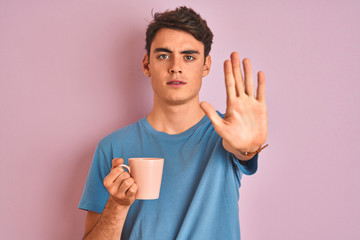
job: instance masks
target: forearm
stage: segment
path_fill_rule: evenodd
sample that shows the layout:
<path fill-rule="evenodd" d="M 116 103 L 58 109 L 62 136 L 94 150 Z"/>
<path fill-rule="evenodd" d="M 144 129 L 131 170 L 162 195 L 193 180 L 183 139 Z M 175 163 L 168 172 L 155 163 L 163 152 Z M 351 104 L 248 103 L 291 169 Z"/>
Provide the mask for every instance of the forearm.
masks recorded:
<path fill-rule="evenodd" d="M 118 240 L 120 239 L 124 223 L 130 206 L 126 206 L 120 205 L 114 200 L 110 197 L 108 201 L 100 218 L 92 230 L 85 235 L 84 240 L 101 240 L 105 239 Z"/>

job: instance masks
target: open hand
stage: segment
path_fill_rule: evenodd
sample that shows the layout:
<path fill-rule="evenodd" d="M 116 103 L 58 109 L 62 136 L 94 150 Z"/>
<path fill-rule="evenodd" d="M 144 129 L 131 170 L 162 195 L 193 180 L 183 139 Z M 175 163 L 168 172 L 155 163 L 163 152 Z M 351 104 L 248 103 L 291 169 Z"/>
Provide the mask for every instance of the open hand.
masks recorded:
<path fill-rule="evenodd" d="M 263 71 L 258 73 L 258 84 L 256 98 L 255 95 L 254 82 L 252 73 L 250 59 L 243 59 L 244 79 L 241 70 L 240 61 L 238 53 L 234 52 L 231 55 L 231 60 L 226 60 L 224 64 L 225 82 L 227 94 L 227 105 L 224 120 L 220 117 L 209 103 L 203 101 L 200 105 L 213 124 L 215 130 L 223 139 L 223 145 L 226 150 L 233 152 L 234 150 L 242 152 L 255 152 L 260 146 L 264 144 L 267 138 L 267 109 L 265 101 L 265 79 Z"/>

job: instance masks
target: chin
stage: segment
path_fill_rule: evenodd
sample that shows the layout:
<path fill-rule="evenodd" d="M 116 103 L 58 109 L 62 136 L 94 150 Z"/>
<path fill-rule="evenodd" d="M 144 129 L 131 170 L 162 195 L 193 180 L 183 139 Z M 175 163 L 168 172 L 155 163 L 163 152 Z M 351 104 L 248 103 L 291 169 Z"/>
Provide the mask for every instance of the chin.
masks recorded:
<path fill-rule="evenodd" d="M 187 103 L 189 101 L 184 99 L 179 99 L 175 100 L 171 99 L 173 100 L 169 100 L 166 102 L 170 105 L 176 106 L 177 105 L 183 105 Z"/>

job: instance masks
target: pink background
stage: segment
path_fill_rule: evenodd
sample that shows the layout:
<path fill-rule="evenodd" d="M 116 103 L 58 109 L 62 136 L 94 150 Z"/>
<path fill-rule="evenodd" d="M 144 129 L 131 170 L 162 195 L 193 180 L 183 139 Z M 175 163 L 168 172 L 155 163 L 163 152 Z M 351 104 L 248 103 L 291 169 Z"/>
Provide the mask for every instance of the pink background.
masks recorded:
<path fill-rule="evenodd" d="M 212 73 L 204 79 L 201 98 L 210 102 L 221 111 L 225 111 L 225 94 L 222 65 L 233 49 L 252 60 L 254 71 L 262 70 L 266 73 L 269 116 L 269 147 L 261 155 L 259 170 L 256 175 L 244 178 L 241 190 L 240 209 L 242 237 L 246 240 L 281 239 L 360 239 L 360 164 L 359 157 L 360 83 L 358 75 L 360 64 L 359 1 L 341 0 L 291 1 L 286 0 L 222 1 L 122 1 L 118 0 L 56 1 L 35 0 L 31 1 L 1 0 L 0 5 L 0 180 L 1 187 L 0 239 L 80 239 L 84 229 L 85 212 L 77 209 L 93 153 L 99 138 L 146 115 L 151 110 L 152 92 L 148 79 L 143 76 L 141 68 L 145 28 L 151 17 L 151 10 L 159 11 L 185 4 L 199 11 L 208 22 L 215 35 L 212 54 L 213 64 Z"/>

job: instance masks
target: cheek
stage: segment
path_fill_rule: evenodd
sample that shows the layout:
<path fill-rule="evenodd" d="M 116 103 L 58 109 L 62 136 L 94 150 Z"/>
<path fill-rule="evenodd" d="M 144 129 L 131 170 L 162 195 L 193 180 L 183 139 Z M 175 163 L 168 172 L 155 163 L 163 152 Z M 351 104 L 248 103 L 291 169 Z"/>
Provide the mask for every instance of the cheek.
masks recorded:
<path fill-rule="evenodd" d="M 200 68 L 199 66 L 198 75 L 201 79 L 202 78 L 204 73 L 204 68 L 202 65 Z"/>
<path fill-rule="evenodd" d="M 196 77 L 202 77 L 204 69 L 203 65 L 201 64 L 195 64 L 197 65 L 189 66 L 190 65 L 186 66 L 185 66 L 184 70 L 185 74 L 186 72 L 191 74 L 191 76 Z"/>

